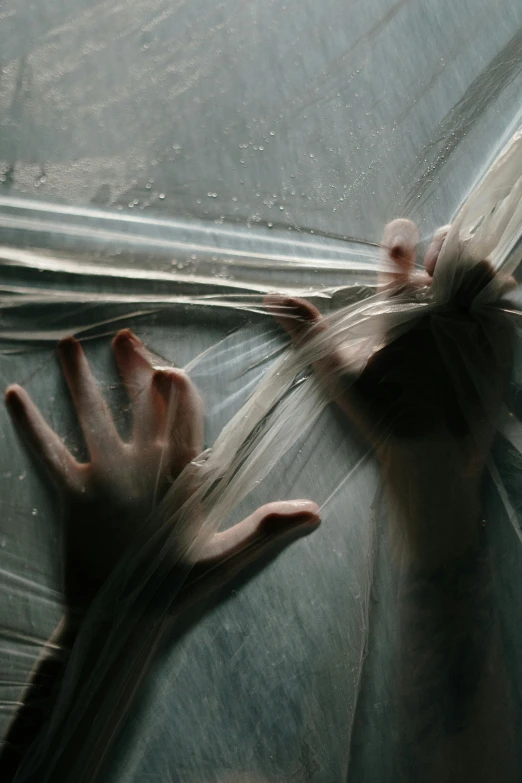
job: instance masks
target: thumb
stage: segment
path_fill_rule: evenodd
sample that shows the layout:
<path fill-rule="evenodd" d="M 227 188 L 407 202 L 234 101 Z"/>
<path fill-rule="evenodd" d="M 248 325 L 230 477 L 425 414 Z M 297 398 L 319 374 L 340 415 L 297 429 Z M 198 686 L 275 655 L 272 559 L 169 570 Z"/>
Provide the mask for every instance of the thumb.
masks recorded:
<path fill-rule="evenodd" d="M 206 544 L 200 557 L 194 566 L 181 592 L 190 591 L 191 598 L 209 596 L 255 564 L 255 572 L 272 560 L 287 546 L 299 538 L 314 531 L 320 523 L 319 507 L 310 500 L 293 500 L 269 503 L 259 508 L 251 515 L 226 531 L 214 534 Z M 248 578 L 254 574 L 247 573 L 244 578 Z"/>

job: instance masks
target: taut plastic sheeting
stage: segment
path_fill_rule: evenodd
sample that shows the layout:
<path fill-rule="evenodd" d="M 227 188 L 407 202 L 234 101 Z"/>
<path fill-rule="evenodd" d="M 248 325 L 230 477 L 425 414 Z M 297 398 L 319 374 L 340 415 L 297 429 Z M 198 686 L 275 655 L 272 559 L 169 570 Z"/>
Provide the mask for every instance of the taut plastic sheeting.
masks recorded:
<path fill-rule="evenodd" d="M 501 739 L 518 769 L 522 763 L 521 569 L 520 298 L 516 290 L 499 299 L 498 279 L 519 273 L 522 175 L 520 92 L 522 85 L 522 9 L 516 3 L 460 2 L 248 2 L 45 2 L 39 6 L 12 0 L 0 10 L 0 202 L 2 297 L 0 336 L 1 379 L 24 387 L 78 459 L 87 456 L 55 354 L 57 340 L 74 334 L 81 342 L 123 436 L 129 431 L 129 405 L 111 353 L 110 341 L 119 328 L 130 327 L 152 351 L 158 367 L 185 367 L 203 396 L 206 449 L 198 463 L 200 486 L 187 502 L 178 503 L 188 474 L 183 473 L 156 511 L 162 533 L 122 562 L 84 623 L 52 722 L 21 768 L 16 781 L 233 783 L 429 780 L 433 737 L 426 735 L 425 769 L 407 742 L 396 680 L 401 580 L 409 569 L 396 555 L 389 509 L 374 451 L 335 407 L 308 367 L 325 357 L 332 339 L 351 356 L 351 384 L 388 333 L 400 338 L 421 313 L 437 319 L 460 283 L 462 269 L 487 257 L 500 276 L 480 293 L 474 306 L 487 318 L 503 317 L 513 328 L 514 356 L 505 404 L 493 414 L 497 437 L 488 466 L 484 537 L 487 542 L 513 737 Z M 1 644 L 0 717 L 6 731 L 35 661 L 61 616 L 60 523 L 55 496 L 27 453 L 2 407 L 0 470 L 3 512 L 0 523 Z M 197 517 L 198 534 L 182 553 L 190 562 L 214 530 L 227 527 L 269 500 L 311 497 L 321 507 L 322 527 L 290 548 L 172 645 L 168 640 L 168 597 L 156 613 L 147 610 L 174 566 L 165 556 L 177 531 Z M 377 272 L 385 272 L 378 244 L 385 221 L 397 217 L 412 218 L 426 241 L 437 226 L 453 222 L 431 287 L 392 298 L 377 288 Z M 493 393 L 489 367 L 498 346 L 481 351 L 466 323 L 455 331 L 440 315 L 438 340 L 449 367 L 467 366 L 475 397 L 485 405 Z M 263 298 L 274 290 L 308 298 L 326 315 L 326 330 L 291 349 Z M 429 683 L 411 698 L 420 732 L 430 716 Z M 128 704 L 121 694 L 136 681 L 139 697 Z M 110 635 L 100 620 L 119 607 Z M 89 682 L 78 685 L 82 664 L 91 666 Z M 458 396 L 470 393 L 461 377 L 454 378 Z M 69 748 L 67 767 L 58 765 Z"/>

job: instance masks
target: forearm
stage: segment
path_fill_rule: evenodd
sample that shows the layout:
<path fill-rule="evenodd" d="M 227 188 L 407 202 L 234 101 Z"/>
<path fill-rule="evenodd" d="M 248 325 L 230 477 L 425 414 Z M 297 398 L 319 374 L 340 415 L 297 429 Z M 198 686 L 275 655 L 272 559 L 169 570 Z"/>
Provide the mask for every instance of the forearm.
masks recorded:
<path fill-rule="evenodd" d="M 69 614 L 64 616 L 48 641 L 34 667 L 28 684 L 22 696 L 22 703 L 14 717 L 3 740 L 0 756 L 0 778 L 3 783 L 9 783 L 13 780 L 22 761 L 36 738 L 49 719 L 55 704 L 81 620 L 81 616 Z"/>
<path fill-rule="evenodd" d="M 20 767 L 24 766 L 24 781 L 59 783 L 75 780 L 95 781 L 147 673 L 150 664 L 167 631 L 171 644 L 194 623 L 205 609 L 197 588 L 181 590 L 173 601 L 177 586 L 168 581 L 148 605 L 136 604 L 122 619 L 115 607 L 84 621 L 86 634 L 80 633 L 80 618 L 64 617 L 44 648 L 22 697 L 22 704 L 9 727 L 0 756 L 0 782 L 9 783 L 14 780 Z M 36 741 L 41 751 L 30 770 L 25 768 L 25 761 Z M 115 645 L 108 643 L 112 628 L 119 627 Z M 74 660 L 70 656 L 75 643 Z M 43 745 L 37 742 L 43 734 Z"/>
<path fill-rule="evenodd" d="M 480 542 L 483 520 L 481 471 L 465 471 L 459 454 L 449 449 L 445 439 L 432 439 L 392 444 L 389 448 L 383 446 L 379 453 L 382 475 L 387 489 L 392 546 L 396 561 L 416 570 L 429 572 L 466 557 L 472 552 L 476 552 Z"/>
<path fill-rule="evenodd" d="M 509 782 L 514 781 L 513 717 L 510 702 L 510 686 L 503 658 L 502 645 L 496 611 L 487 541 L 479 498 L 474 493 L 465 505 L 455 508 L 447 507 L 439 520 L 427 513 L 430 525 L 440 524 L 430 539 L 436 550 L 431 553 L 426 546 L 417 546 L 404 561 L 406 565 L 401 572 L 399 665 L 406 746 L 412 749 L 413 778 L 427 780 Z M 418 532 L 426 522 L 415 517 L 406 521 Z M 457 535 L 452 532 L 460 521 L 464 525 Z"/>

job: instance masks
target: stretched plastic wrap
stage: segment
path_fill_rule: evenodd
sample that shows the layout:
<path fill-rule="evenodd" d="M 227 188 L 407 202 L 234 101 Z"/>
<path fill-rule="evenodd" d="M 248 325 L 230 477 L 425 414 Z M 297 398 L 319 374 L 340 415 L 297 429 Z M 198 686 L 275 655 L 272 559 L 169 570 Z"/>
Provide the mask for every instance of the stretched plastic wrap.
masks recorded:
<path fill-rule="evenodd" d="M 385 484 L 383 455 L 402 425 L 394 420 L 373 439 L 332 401 L 369 381 L 367 369 L 386 343 L 398 343 L 426 316 L 470 440 L 487 445 L 488 458 L 483 527 L 484 562 L 458 572 L 459 590 L 473 593 L 463 606 L 475 615 L 460 624 L 483 638 L 488 678 L 480 679 L 478 734 L 489 753 L 467 755 L 497 766 L 465 770 L 470 780 L 517 780 L 521 751 L 520 574 L 520 297 L 513 284 L 521 257 L 522 136 L 516 111 L 486 117 L 476 134 L 497 133 L 486 144 L 466 147 L 465 134 L 473 125 L 472 94 L 492 102 L 493 87 L 484 75 L 441 126 L 450 147 L 458 126 L 463 153 L 450 172 L 434 141 L 395 191 L 397 173 L 387 169 L 385 195 L 372 212 L 373 167 L 362 163 L 363 183 L 355 176 L 348 190 L 357 206 L 346 229 L 339 214 L 322 210 L 313 174 L 304 176 L 313 206 L 281 202 L 290 233 L 273 219 L 273 203 L 254 206 L 256 196 L 274 182 L 274 171 L 256 170 L 244 200 L 208 180 L 206 203 L 219 201 L 217 213 L 205 214 L 196 197 L 173 197 L 172 221 L 156 213 L 138 215 L 126 174 L 112 155 L 111 206 L 126 205 L 121 211 L 81 205 L 85 167 L 69 192 L 62 184 L 63 163 L 50 164 L 51 195 L 70 204 L 38 200 L 31 184 L 23 199 L 28 163 L 11 173 L 10 191 L 0 199 L 3 288 L 1 339 L 2 381 L 26 387 L 47 420 L 80 460 L 86 459 L 78 424 L 55 359 L 56 341 L 73 334 L 80 340 L 123 437 L 129 436 L 129 403 L 112 359 L 110 340 L 119 329 L 131 328 L 147 347 L 155 368 L 184 367 L 204 399 L 205 447 L 174 482 L 97 597 L 81 626 L 51 719 L 21 765 L 15 781 L 255 781 L 428 780 L 440 757 L 451 758 L 459 780 L 458 752 L 432 730 L 437 693 L 425 663 L 433 629 L 414 616 L 418 638 L 402 639 L 407 590 L 438 600 L 433 582 L 411 582 L 415 531 L 405 528 Z M 4 485 L 1 554 L 5 598 L 2 620 L 3 705 L 7 727 L 40 649 L 61 617 L 60 530 L 56 499 L 3 411 L 1 477 Z M 322 526 L 293 545 L 180 638 L 175 607 L 187 579 L 215 531 L 228 528 L 267 501 L 309 497 L 320 506 Z M 392 268 L 377 242 L 379 226 L 402 212 L 418 218 L 425 240 L 438 223 L 451 223 L 430 286 L 383 288 Z M 294 317 L 285 302 L 304 296 L 324 313 L 320 328 L 289 344 L 275 318 Z M 503 79 L 500 100 L 509 101 L 519 63 L 510 10 L 503 21 L 506 41 L 485 71 Z M 36 53 L 41 81 L 53 61 L 67 62 L 74 73 L 74 52 L 66 24 L 50 31 Z M 377 26 L 368 29 L 362 12 L 353 16 L 365 30 L 339 57 L 344 78 L 359 74 L 358 45 L 377 75 L 385 71 L 368 54 Z M 402 33 L 408 47 L 419 48 L 403 31 L 417 19 L 414 12 L 400 20 L 401 3 L 388 9 L 386 52 Z M 469 293 L 460 311 L 452 305 L 472 272 L 485 262 L 498 274 Z M 306 91 L 293 103 L 307 132 L 291 143 L 310 159 Z M 422 509 L 428 521 L 438 525 L 438 464 L 448 458 L 442 446 L 433 465 L 433 508 Z M 139 29 L 148 52 L 147 3 L 133 5 L 128 27 Z M 77 25 L 101 44 L 105 37 L 100 20 L 86 8 Z M 339 98 L 334 71 L 321 75 L 321 101 Z M 417 479 L 415 446 L 407 438 L 403 447 L 412 487 Z M 211 68 L 197 40 L 199 70 L 187 74 L 184 88 Z M 466 660 L 458 670 L 463 692 L 475 676 L 476 662 Z M 98 157 L 89 199 L 104 201 Z M 278 124 L 262 129 L 255 154 L 282 131 Z M 321 156 L 322 183 L 336 185 L 336 175 Z M 418 418 L 430 418 L 430 397 L 418 400 Z M 22 59 L 12 66 L 22 84 L 29 67 Z M 510 375 L 502 384 L 498 369 L 508 352 Z M 284 171 L 283 195 L 292 203 L 292 186 Z M 156 23 L 171 10 L 153 6 Z M 386 151 L 389 156 L 396 141 L 390 129 Z M 424 387 L 412 377 L 411 397 Z M 429 177 L 442 169 L 437 191 Z M 320 146 L 328 135 L 319 122 Z M 131 35 L 122 27 L 115 43 Z M 407 672 L 412 688 L 399 686 Z M 65 46 L 69 60 L 53 50 Z M 442 206 L 438 194 L 452 194 Z M 282 304 L 268 294 L 283 293 Z"/>

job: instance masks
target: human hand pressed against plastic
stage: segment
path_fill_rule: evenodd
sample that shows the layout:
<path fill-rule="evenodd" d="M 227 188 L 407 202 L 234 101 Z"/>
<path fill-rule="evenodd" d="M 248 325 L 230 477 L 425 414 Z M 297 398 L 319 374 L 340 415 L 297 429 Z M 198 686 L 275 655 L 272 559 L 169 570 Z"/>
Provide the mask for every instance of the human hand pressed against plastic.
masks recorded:
<path fill-rule="evenodd" d="M 48 655 L 45 651 L 33 672 L 23 704 L 9 730 L 0 758 L 0 777 L 7 782 L 12 779 L 24 755 L 50 714 L 68 660 L 63 654 L 72 647 L 87 608 L 139 534 L 144 542 L 163 521 L 153 512 L 171 484 L 203 449 L 203 405 L 197 390 L 187 374 L 175 368 L 154 368 L 153 359 L 142 342 L 129 330 L 123 330 L 113 340 L 114 355 L 132 404 L 133 427 L 131 440 L 125 443 L 117 432 L 111 413 L 94 379 L 80 344 L 72 337 L 59 343 L 59 357 L 90 455 L 89 463 L 78 463 L 56 432 L 49 427 L 25 390 L 18 386 L 10 386 L 6 395 L 7 405 L 19 432 L 34 455 L 44 466 L 59 491 L 63 518 L 63 558 L 65 615 L 52 637 Z M 201 556 L 187 576 L 183 589 L 168 600 L 176 620 L 197 618 L 216 597 L 219 590 L 259 559 L 273 556 L 298 537 L 314 530 L 319 520 L 317 506 L 307 500 L 268 503 L 227 531 L 214 534 L 205 544 Z M 197 487 L 197 468 L 194 481 L 184 484 L 187 495 L 178 499 L 183 504 Z M 184 554 L 170 550 L 174 562 Z M 63 649 L 61 659 L 54 659 L 55 649 Z"/>
<path fill-rule="evenodd" d="M 477 293 L 495 277 L 487 260 L 473 266 L 466 267 L 459 286 L 443 312 L 417 318 L 401 335 L 383 335 L 384 345 L 367 358 L 359 376 L 348 373 L 347 350 L 340 350 L 332 340 L 331 352 L 313 364 L 315 372 L 332 397 L 374 447 L 388 490 L 402 519 L 400 533 L 412 560 L 433 567 L 449 557 L 458 556 L 476 544 L 481 519 L 480 483 L 493 438 L 510 367 L 512 342 L 510 326 L 501 312 L 476 313 L 469 307 Z M 430 285 L 448 228 L 438 229 L 426 254 L 423 271 L 415 270 L 415 250 L 419 235 L 411 221 L 396 220 L 386 226 L 382 245 L 391 269 L 377 281 L 392 303 L 417 288 Z M 309 301 L 271 294 L 265 301 L 297 347 L 329 327 L 328 322 Z"/>
<path fill-rule="evenodd" d="M 72 337 L 62 341 L 57 350 L 90 455 L 90 462 L 82 464 L 75 459 L 62 440 L 47 424 L 25 390 L 18 386 L 8 387 L 6 398 L 9 410 L 23 438 L 34 454 L 44 465 L 59 491 L 63 514 L 63 557 L 65 600 L 68 607 L 82 611 L 87 607 L 174 480 L 203 449 L 203 406 L 198 391 L 186 373 L 174 368 L 155 369 L 152 358 L 145 346 L 129 329 L 118 333 L 113 342 L 114 355 L 132 404 L 133 429 L 131 440 L 124 443 L 117 431 L 110 411 L 92 374 L 80 343 Z M 267 504 L 250 517 L 224 533 L 217 533 L 205 548 L 205 558 L 217 571 L 221 561 L 230 569 L 230 558 L 235 558 L 240 569 L 243 548 L 251 551 L 257 539 L 261 556 L 276 539 L 310 529 L 318 520 L 318 507 L 309 501 L 290 501 Z"/>

